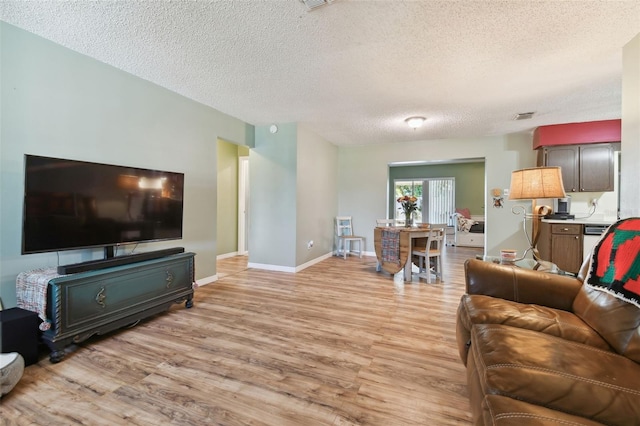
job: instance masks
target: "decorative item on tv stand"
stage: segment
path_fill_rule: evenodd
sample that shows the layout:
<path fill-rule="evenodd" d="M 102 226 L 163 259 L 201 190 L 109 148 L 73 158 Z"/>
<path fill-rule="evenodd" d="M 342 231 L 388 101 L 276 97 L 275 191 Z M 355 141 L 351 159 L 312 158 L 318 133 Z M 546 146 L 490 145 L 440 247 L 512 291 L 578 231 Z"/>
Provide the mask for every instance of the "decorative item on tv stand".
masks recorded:
<path fill-rule="evenodd" d="M 551 212 L 551 207 L 543 205 L 539 206 L 536 205 L 536 199 L 549 198 L 566 198 L 560 167 L 535 167 L 512 171 L 509 200 L 523 200 L 530 199 L 532 203 L 532 209 L 531 213 L 526 213 L 526 208 L 522 205 L 517 205 L 511 208 L 513 214 L 523 214 L 523 231 L 527 239 L 529 246 L 520 258 L 515 259 L 515 261 L 524 259 L 528 252 L 532 252 L 533 259 L 539 264 L 543 261 L 540 257 L 537 247 L 537 243 L 539 235 L 539 223 L 542 218 Z M 527 232 L 526 225 L 527 219 L 531 219 L 532 223 L 532 227 L 531 238 Z"/>

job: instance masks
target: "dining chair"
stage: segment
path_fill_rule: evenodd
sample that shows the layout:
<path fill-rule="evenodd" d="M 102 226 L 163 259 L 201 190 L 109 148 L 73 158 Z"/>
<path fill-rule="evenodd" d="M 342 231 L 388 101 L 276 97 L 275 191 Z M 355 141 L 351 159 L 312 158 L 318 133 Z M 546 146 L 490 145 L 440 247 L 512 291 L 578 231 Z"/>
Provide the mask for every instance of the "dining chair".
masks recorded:
<path fill-rule="evenodd" d="M 336 255 L 338 256 L 342 255 L 345 260 L 348 253 L 352 252 L 351 245 L 352 242 L 358 242 L 358 249 L 359 257 L 362 258 L 365 237 L 354 235 L 353 231 L 352 218 L 351 216 L 339 216 L 335 218 Z"/>
<path fill-rule="evenodd" d="M 376 222 L 376 226 L 381 227 L 392 227 L 396 225 L 396 220 L 392 219 L 377 219 Z"/>
<path fill-rule="evenodd" d="M 412 256 L 416 256 L 418 259 L 419 274 L 426 274 L 427 283 L 431 283 L 431 273 L 439 277 L 441 282 L 444 280 L 443 273 L 442 250 L 446 230 L 446 226 L 440 225 L 431 225 L 427 237 L 427 243 L 425 248 L 420 247 L 412 250 Z M 430 266 L 433 259 L 433 267 Z"/>

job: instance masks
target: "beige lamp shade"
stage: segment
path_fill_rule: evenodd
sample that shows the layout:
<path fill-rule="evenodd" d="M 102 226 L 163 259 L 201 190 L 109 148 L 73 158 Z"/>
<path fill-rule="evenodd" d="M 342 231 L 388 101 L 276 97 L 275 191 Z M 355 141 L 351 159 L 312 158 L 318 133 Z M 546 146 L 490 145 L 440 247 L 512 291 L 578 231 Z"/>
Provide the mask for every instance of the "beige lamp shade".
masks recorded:
<path fill-rule="evenodd" d="M 561 167 L 535 167 L 512 171 L 509 200 L 548 198 L 565 198 L 566 196 L 562 179 Z"/>

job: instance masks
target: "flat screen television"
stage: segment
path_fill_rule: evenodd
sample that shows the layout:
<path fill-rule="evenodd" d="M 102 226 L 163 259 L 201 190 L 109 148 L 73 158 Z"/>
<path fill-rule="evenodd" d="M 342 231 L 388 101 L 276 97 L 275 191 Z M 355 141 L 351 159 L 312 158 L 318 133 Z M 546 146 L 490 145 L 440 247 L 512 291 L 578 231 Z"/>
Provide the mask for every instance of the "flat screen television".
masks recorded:
<path fill-rule="evenodd" d="M 173 172 L 30 155 L 25 155 L 25 183 L 22 236 L 22 254 L 99 247 L 105 247 L 105 257 L 113 257 L 113 247 L 123 244 L 169 240 L 182 238 L 184 174 Z"/>

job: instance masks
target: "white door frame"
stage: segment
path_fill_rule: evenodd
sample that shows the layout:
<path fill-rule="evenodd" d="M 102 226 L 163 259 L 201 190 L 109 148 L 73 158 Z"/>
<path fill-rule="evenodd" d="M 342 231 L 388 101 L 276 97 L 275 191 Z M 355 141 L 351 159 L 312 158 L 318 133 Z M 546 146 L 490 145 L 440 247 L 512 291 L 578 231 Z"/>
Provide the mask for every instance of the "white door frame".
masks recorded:
<path fill-rule="evenodd" d="M 248 235 L 249 201 L 249 156 L 239 156 L 238 159 L 238 255 L 248 255 Z"/>

